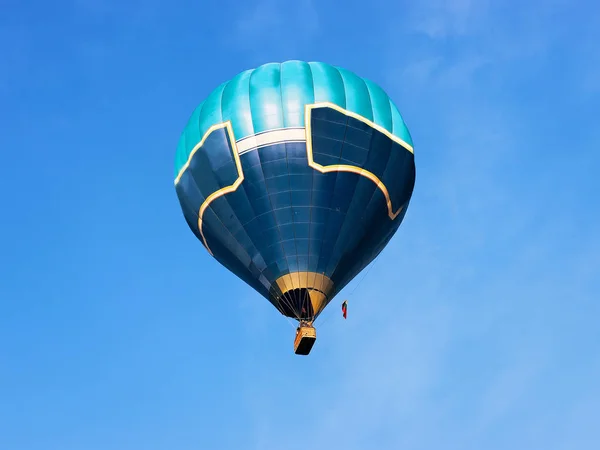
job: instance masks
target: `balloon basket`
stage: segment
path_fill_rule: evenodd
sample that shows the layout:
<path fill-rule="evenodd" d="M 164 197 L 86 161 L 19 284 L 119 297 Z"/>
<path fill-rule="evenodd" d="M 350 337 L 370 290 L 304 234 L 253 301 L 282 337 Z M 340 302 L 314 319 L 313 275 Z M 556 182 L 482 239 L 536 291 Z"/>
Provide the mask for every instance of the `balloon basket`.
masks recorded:
<path fill-rule="evenodd" d="M 296 355 L 308 355 L 310 352 L 315 342 L 316 338 L 316 329 L 311 325 L 306 324 L 302 323 L 297 329 L 296 335 L 294 343 L 294 351 Z"/>

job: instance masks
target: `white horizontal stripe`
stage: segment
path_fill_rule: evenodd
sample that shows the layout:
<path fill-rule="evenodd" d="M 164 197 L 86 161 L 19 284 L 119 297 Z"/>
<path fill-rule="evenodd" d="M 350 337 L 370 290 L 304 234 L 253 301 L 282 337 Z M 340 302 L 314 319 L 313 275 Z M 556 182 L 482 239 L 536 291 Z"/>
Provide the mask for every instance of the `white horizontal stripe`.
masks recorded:
<path fill-rule="evenodd" d="M 287 128 L 283 129 L 279 129 L 266 132 L 251 136 L 246 137 L 236 142 L 238 153 L 241 154 L 256 148 L 283 142 L 287 142 L 292 141 L 301 142 L 306 140 L 305 129 L 303 128 Z"/>

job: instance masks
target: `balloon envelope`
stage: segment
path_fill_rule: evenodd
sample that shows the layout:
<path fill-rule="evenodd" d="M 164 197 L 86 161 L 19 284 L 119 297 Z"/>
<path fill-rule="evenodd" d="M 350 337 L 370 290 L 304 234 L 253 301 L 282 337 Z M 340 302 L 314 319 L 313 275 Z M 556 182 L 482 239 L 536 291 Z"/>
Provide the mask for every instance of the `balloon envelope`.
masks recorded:
<path fill-rule="evenodd" d="M 311 321 L 322 312 L 331 299 L 381 252 L 401 224 L 407 209 L 415 184 L 415 164 L 411 137 L 398 109 L 379 86 L 346 70 L 323 63 L 290 61 L 268 64 L 243 72 L 214 90 L 193 112 L 180 138 L 175 161 L 176 191 L 186 220 L 193 233 L 220 263 L 265 297 L 285 316 Z"/>

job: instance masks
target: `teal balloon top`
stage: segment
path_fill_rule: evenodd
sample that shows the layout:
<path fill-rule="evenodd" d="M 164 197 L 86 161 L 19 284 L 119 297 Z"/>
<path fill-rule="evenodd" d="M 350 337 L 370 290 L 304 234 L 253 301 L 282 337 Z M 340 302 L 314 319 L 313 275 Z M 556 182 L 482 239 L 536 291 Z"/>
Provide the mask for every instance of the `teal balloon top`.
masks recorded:
<path fill-rule="evenodd" d="M 232 79 L 220 85 L 195 109 L 181 135 L 175 158 L 175 177 L 179 174 L 186 163 L 193 148 L 213 125 L 230 121 L 236 141 L 259 133 L 276 129 L 305 127 L 305 104 L 331 103 L 367 119 L 401 139 L 411 147 L 413 143 L 408 129 L 398 109 L 381 87 L 371 81 L 358 76 L 351 71 L 320 62 L 287 61 L 282 63 L 269 63 L 240 73 Z"/>

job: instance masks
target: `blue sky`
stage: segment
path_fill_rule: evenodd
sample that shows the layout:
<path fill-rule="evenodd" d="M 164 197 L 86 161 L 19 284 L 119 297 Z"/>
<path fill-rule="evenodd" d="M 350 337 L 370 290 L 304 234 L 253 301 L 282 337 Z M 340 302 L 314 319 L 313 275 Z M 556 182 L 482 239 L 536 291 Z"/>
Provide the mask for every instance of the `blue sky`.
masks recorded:
<path fill-rule="evenodd" d="M 415 449 L 510 449 L 583 450 L 600 448 L 600 337 L 598 292 L 600 288 L 600 151 L 600 11 L 595 2 L 552 0 L 544 2 L 423 0 L 418 2 L 346 1 L 206 1 L 202 2 L 81 0 L 53 2 L 2 0 L 0 19 L 0 194 L 3 208 L 0 225 L 0 448 L 10 450 L 305 449 Z M 417 171 L 415 193 L 403 226 L 361 283 L 353 282 L 324 314 L 316 346 L 308 359 L 292 355 L 293 328 L 272 306 L 210 258 L 185 225 L 172 184 L 173 160 L 179 134 L 194 107 L 217 85 L 245 68 L 288 59 L 318 60 L 341 65 L 381 84 L 397 103 L 414 137 Z M 349 299 L 349 320 L 340 319 L 339 302 Z"/>

